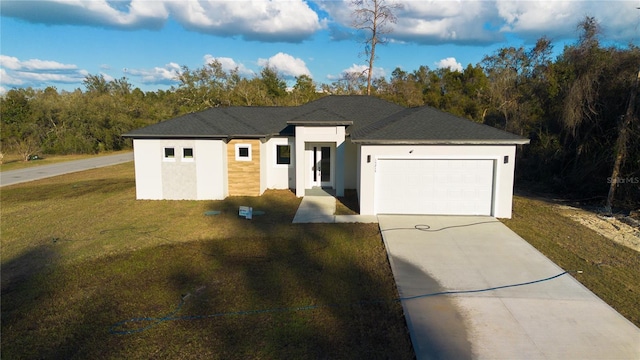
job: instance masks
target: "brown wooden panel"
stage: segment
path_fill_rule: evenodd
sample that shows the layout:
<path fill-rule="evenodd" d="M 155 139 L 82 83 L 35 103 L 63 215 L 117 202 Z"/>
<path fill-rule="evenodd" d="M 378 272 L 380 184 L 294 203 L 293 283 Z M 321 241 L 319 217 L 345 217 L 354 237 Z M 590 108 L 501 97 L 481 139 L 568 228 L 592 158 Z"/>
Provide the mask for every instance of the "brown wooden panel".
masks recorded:
<path fill-rule="evenodd" d="M 230 196 L 256 196 L 260 195 L 260 141 L 255 139 L 247 140 L 238 139 L 229 141 L 227 145 L 228 167 L 228 184 Z M 236 144 L 251 144 L 251 161 L 237 161 L 235 155 L 235 148 Z"/>

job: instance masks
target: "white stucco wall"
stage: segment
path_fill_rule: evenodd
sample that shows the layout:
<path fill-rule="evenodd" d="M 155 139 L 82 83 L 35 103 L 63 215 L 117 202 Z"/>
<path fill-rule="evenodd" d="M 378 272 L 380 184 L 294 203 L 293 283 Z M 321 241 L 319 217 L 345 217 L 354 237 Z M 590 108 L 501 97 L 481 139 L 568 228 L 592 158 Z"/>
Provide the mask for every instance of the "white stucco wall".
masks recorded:
<path fill-rule="evenodd" d="M 295 188 L 295 142 L 293 138 L 283 137 L 275 137 L 268 140 L 262 147 L 262 154 L 267 154 L 263 158 L 263 162 L 261 165 L 261 173 L 264 174 L 265 182 L 265 187 L 269 189 L 282 189 Z M 277 164 L 277 145 L 289 145 L 291 148 L 291 162 L 289 165 L 281 164 Z"/>
<path fill-rule="evenodd" d="M 162 149 L 159 140 L 145 140 L 133 139 L 134 155 L 134 161 L 136 185 L 136 199 L 158 200 L 162 199 Z"/>
<path fill-rule="evenodd" d="M 196 147 L 195 151 L 197 178 L 197 200 L 212 200 L 223 199 L 228 196 L 227 171 L 227 148 L 225 142 L 220 140 L 195 140 Z"/>
<path fill-rule="evenodd" d="M 134 139 L 134 153 L 136 184 L 136 199 L 160 200 L 205 200 L 222 199 L 227 196 L 226 149 L 225 143 L 220 140 L 168 140 L 146 139 Z M 175 151 L 175 159 L 164 159 L 164 147 L 173 147 Z M 184 148 L 193 148 L 193 159 L 186 159 L 182 157 Z"/>
<path fill-rule="evenodd" d="M 376 160 L 383 158 L 390 159 L 394 158 L 439 159 L 490 159 L 495 161 L 494 195 L 492 215 L 501 218 L 510 218 L 512 209 L 513 189 L 515 162 L 515 145 L 361 145 L 359 155 L 361 173 L 359 177 L 359 185 L 360 213 L 364 215 L 376 215 L 375 198 Z M 504 156 L 508 156 L 508 164 L 504 163 Z M 371 161 L 367 163 L 367 156 L 371 156 Z"/>

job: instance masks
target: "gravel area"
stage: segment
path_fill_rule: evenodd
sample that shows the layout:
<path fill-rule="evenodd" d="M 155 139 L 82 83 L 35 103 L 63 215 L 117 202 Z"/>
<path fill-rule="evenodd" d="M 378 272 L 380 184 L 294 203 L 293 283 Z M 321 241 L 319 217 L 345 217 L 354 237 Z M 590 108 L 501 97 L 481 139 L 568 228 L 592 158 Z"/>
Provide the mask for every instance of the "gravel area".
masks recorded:
<path fill-rule="evenodd" d="M 620 215 L 608 216 L 592 211 L 587 210 L 566 205 L 555 205 L 561 214 L 570 218 L 584 225 L 615 242 L 640 252 L 640 226 L 637 226 L 640 222 L 629 216 Z"/>

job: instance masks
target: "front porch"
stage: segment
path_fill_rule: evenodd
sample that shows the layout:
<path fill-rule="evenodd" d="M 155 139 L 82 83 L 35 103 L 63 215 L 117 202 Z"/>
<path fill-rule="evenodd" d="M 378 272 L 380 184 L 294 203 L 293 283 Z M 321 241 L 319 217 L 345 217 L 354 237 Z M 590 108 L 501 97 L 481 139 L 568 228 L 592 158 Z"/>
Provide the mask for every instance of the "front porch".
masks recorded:
<path fill-rule="evenodd" d="M 293 219 L 293 223 L 378 223 L 377 215 L 361 215 L 357 214 L 349 215 L 336 215 L 336 193 L 335 189 L 327 188 L 316 187 L 309 189 L 305 189 L 305 194 Z"/>
<path fill-rule="evenodd" d="M 346 126 L 351 125 L 350 121 L 331 122 L 309 121 L 295 121 L 287 123 L 295 126 L 295 170 L 296 196 L 304 197 L 307 191 L 315 188 L 334 189 L 334 196 L 344 196 L 345 182 L 345 164 Z"/>

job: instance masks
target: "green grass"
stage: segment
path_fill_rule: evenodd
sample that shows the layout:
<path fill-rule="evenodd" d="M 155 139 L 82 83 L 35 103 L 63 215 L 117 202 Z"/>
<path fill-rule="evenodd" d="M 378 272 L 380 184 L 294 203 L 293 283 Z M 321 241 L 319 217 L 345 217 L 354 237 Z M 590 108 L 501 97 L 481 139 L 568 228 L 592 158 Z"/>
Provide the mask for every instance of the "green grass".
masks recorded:
<path fill-rule="evenodd" d="M 229 359 L 233 358 L 412 358 L 413 354 L 400 304 L 394 301 L 358 303 L 370 299 L 395 299 L 397 292 L 377 227 L 372 224 L 290 224 L 300 200 L 289 191 L 269 191 L 260 197 L 232 197 L 222 201 L 136 201 L 132 163 L 5 187 L 0 192 L 2 224 L 2 358 L 129 358 Z M 316 309 L 227 316 L 204 319 L 165 321 L 143 332 L 126 335 L 110 334 L 113 324 L 132 318 L 164 316 L 174 311 L 184 294 L 190 294 L 176 316 L 194 316 L 245 311 L 320 305 Z M 266 213 L 251 220 L 240 219 L 237 214 L 239 205 L 248 205 Z M 124 324 L 120 330 L 134 330 L 150 323 L 131 323 Z M 220 215 L 204 216 L 209 209 L 221 211 Z"/>
<path fill-rule="evenodd" d="M 67 161 L 78 160 L 100 156 L 113 155 L 122 152 L 130 152 L 130 150 L 116 152 L 102 153 L 98 155 L 92 154 L 62 155 L 55 155 L 39 154 L 40 158 L 39 160 L 25 161 L 20 155 L 12 154 L 5 154 L 2 164 L 0 164 L 0 172 L 4 171 L 15 170 L 37 166 L 53 164 Z"/>
<path fill-rule="evenodd" d="M 502 221 L 508 226 L 550 259 L 565 270 L 582 270 L 583 274 L 571 274 L 579 281 L 637 326 L 640 326 L 640 265 L 640 253 L 618 244 L 604 237 L 592 230 L 568 218 L 558 214 L 553 205 L 542 201 L 521 197 L 515 197 L 513 215 L 512 219 Z"/>
<path fill-rule="evenodd" d="M 360 303 L 369 299 L 393 299 L 398 296 L 376 224 L 290 224 L 300 200 L 288 191 L 269 191 L 260 197 L 232 197 L 222 201 L 136 201 L 132 162 L 130 163 L 5 187 L 0 191 L 2 291 L 2 358 L 130 358 L 204 358 L 413 358 L 401 307 L 398 302 Z M 635 324 L 640 326 L 640 255 L 634 251 L 619 245 L 556 213 L 551 204 L 516 196 L 512 219 L 503 222 L 564 269 L 579 269 L 585 271 L 575 277 Z M 258 314 L 222 316 L 204 319 L 164 321 L 145 331 L 126 335 L 111 334 L 110 327 L 119 322 L 138 317 L 162 317 L 174 311 L 185 294 L 190 294 L 176 316 L 192 316 L 320 305 L 312 310 L 268 312 Z M 237 216 L 238 205 L 251 206 L 266 213 L 248 221 Z M 352 192 L 339 201 L 339 211 L 346 214 L 358 210 Z M 129 322 L 117 330 L 135 330 L 149 322 Z M 205 216 L 208 210 L 219 210 L 221 215 Z"/>

